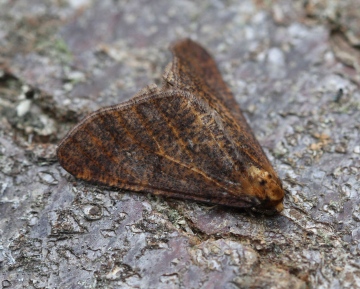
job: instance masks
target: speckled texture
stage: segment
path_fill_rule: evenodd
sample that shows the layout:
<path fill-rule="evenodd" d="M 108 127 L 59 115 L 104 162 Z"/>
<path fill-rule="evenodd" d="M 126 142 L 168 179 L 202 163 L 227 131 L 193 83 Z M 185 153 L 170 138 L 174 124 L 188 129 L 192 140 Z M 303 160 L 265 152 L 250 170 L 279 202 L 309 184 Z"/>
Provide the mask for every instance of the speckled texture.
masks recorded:
<path fill-rule="evenodd" d="M 291 2 L 230 1 L 224 2 L 208 0 L 196 5 L 192 2 L 144 1 L 45 1 L 2 1 L 0 24 L 0 110 L 0 284 L 6 288 L 70 287 L 75 288 L 239 288 L 256 285 L 260 288 L 360 288 L 359 240 L 360 100 L 356 67 L 347 66 L 334 50 L 330 38 L 332 27 L 323 13 L 310 13 L 301 1 Z M 259 141 L 289 192 L 282 215 L 270 218 L 234 210 L 180 201 L 170 201 L 123 191 L 112 191 L 75 180 L 60 167 L 55 158 L 56 144 L 81 117 L 101 107 L 122 102 L 154 80 L 158 82 L 171 54 L 167 50 L 169 42 L 189 36 L 205 46 L 214 56 L 224 77 L 234 94 Z M 343 15 L 353 15 L 351 25 L 344 16 L 340 22 L 345 35 L 357 35 L 359 15 L 342 7 Z M 312 11 L 330 12 L 338 1 L 324 2 L 327 8 Z M 353 46 L 355 37 L 347 41 Z"/>
<path fill-rule="evenodd" d="M 129 101 L 95 111 L 74 127 L 58 145 L 57 154 L 58 160 L 62 167 L 77 178 L 95 183 L 123 189 L 175 198 L 206 202 L 212 204 L 243 208 L 263 209 L 274 213 L 282 211 L 285 192 L 281 182 L 243 116 L 235 99 L 222 78 L 213 59 L 206 50 L 197 43 L 189 39 L 177 41 L 172 47 L 173 59 L 164 75 L 163 86 L 150 85 L 134 96 Z"/>

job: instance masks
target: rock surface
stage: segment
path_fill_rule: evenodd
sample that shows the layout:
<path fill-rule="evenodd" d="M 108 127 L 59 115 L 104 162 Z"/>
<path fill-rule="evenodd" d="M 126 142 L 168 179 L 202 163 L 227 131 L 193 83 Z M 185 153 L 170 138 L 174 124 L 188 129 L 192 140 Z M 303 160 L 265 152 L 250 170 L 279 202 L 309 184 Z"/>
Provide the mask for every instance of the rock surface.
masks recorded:
<path fill-rule="evenodd" d="M 360 133 L 359 52 L 358 46 L 360 14 L 353 7 L 357 1 L 302 1 L 239 1 L 202 1 L 196 4 L 190 1 L 66 1 L 6 1 L 1 1 L 0 22 L 0 283 L 3 288 L 316 288 L 360 288 L 360 195 Z M 281 177 L 288 191 L 283 214 L 271 217 L 256 215 L 243 211 L 188 202 L 170 200 L 129 192 L 112 190 L 76 180 L 60 167 L 55 156 L 56 144 L 74 124 L 88 113 L 101 107 L 122 102 L 150 83 L 160 82 L 162 70 L 172 58 L 167 48 L 171 42 L 188 36 L 198 41 L 212 53 L 261 144 Z"/>

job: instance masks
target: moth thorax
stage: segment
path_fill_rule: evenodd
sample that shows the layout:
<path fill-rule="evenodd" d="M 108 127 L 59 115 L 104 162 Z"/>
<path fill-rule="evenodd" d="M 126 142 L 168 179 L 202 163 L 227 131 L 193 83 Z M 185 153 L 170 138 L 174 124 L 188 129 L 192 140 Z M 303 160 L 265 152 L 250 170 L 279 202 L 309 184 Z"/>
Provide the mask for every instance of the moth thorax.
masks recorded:
<path fill-rule="evenodd" d="M 258 168 L 252 165 L 248 170 L 248 172 L 250 177 L 253 181 L 252 185 L 257 195 L 261 198 L 263 198 L 265 202 L 267 202 L 269 206 L 275 206 L 283 200 L 284 194 L 284 190 L 280 181 L 276 175 L 274 175 L 263 169 Z"/>

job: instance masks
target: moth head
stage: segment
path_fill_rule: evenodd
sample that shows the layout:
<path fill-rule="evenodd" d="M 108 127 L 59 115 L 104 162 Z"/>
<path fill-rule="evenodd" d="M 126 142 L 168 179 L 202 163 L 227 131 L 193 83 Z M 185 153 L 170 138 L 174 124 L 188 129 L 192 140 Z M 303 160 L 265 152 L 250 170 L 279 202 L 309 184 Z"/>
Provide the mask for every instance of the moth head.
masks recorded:
<path fill-rule="evenodd" d="M 252 166 L 248 170 L 249 175 L 251 180 L 252 180 L 251 187 L 252 194 L 256 196 L 261 202 L 258 208 L 260 210 L 282 212 L 283 208 L 284 189 L 283 189 L 281 181 L 273 170 L 270 171 Z"/>

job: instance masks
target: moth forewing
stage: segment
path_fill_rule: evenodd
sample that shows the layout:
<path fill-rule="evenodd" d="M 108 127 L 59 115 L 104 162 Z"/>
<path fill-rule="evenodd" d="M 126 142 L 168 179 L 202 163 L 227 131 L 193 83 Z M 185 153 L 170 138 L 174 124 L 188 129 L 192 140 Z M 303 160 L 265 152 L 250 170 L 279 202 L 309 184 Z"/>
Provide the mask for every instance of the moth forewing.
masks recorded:
<path fill-rule="evenodd" d="M 154 85 L 148 86 L 128 101 L 121 104 L 101 109 L 87 117 L 70 132 L 59 145 L 57 153 L 60 164 L 70 173 L 78 178 L 110 186 L 171 197 L 211 203 L 243 208 L 254 207 L 259 209 L 281 211 L 284 192 L 282 184 L 241 113 L 232 94 L 225 84 L 211 56 L 199 44 L 187 39 L 175 44 L 172 48 L 176 60 L 167 68 L 164 78 L 164 86 L 160 88 Z"/>

